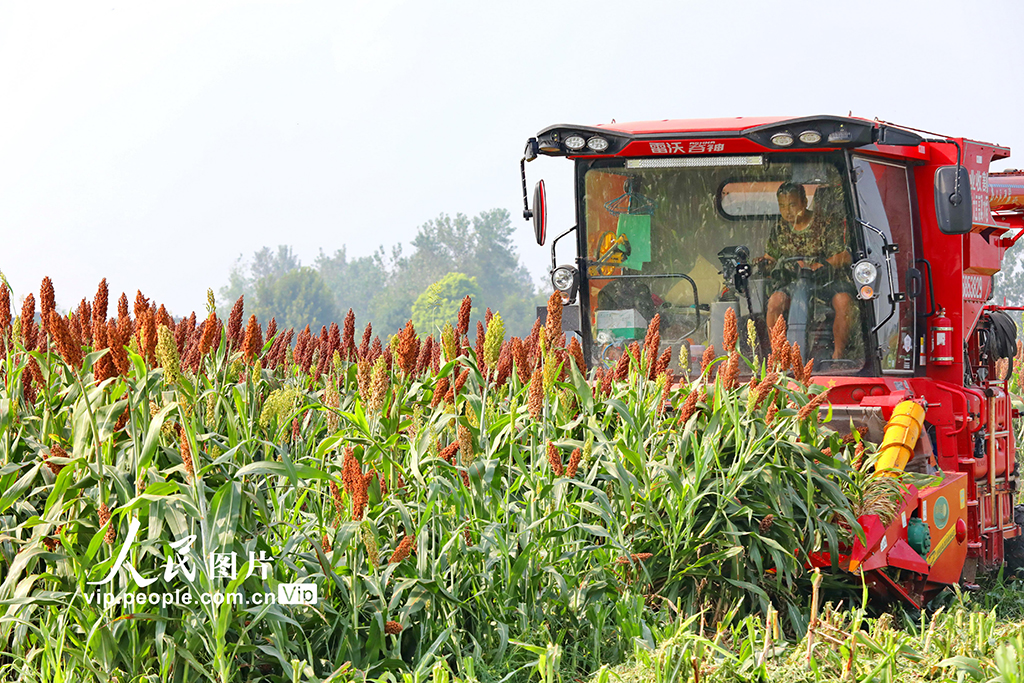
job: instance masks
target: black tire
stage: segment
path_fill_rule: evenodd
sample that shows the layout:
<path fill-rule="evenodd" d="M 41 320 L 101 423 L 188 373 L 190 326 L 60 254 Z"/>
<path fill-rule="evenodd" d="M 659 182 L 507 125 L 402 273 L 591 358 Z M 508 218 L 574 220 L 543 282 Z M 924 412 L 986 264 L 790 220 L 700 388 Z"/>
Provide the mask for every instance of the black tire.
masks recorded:
<path fill-rule="evenodd" d="M 1019 536 L 1004 541 L 1004 559 L 1006 567 L 1005 572 L 1006 575 L 1024 576 L 1024 536 Z M 1014 512 L 1014 522 L 1024 530 L 1024 505 L 1016 505 Z"/>

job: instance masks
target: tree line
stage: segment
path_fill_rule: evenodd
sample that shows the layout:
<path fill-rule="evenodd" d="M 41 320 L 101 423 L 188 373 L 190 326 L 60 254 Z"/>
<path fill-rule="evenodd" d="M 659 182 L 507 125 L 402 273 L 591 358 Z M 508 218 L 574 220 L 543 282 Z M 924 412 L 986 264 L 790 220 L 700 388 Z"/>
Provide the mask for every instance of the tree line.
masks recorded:
<path fill-rule="evenodd" d="M 408 255 L 399 243 L 388 254 L 382 245 L 369 256 L 349 257 L 345 246 L 328 255 L 322 249 L 311 267 L 303 265 L 290 246 L 264 247 L 247 259 L 240 256 L 230 272 L 228 284 L 220 289 L 220 300 L 226 311 L 240 295 L 244 295 L 246 309 L 262 320 L 276 319 L 278 327 L 302 329 L 308 324 L 312 331 L 339 321 L 352 309 L 359 324 L 372 323 L 375 329 L 386 334 L 397 332 L 409 319 L 422 334 L 436 333 L 443 321 L 452 320 L 464 295 L 473 296 L 475 313 L 481 317 L 487 308 L 500 312 L 509 334 L 526 337 L 536 317 L 536 306 L 546 302 L 546 294 L 539 291 L 510 241 L 514 231 L 508 210 L 494 209 L 472 216 L 442 214 L 419 227 Z"/>

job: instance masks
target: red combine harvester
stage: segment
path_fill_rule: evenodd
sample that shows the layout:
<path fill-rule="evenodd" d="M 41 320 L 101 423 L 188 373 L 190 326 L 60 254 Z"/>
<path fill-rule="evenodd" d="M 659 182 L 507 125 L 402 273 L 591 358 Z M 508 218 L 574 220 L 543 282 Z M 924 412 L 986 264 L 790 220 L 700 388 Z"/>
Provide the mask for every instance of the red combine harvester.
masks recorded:
<path fill-rule="evenodd" d="M 852 425 L 883 447 L 878 469 L 898 468 L 942 475 L 941 484 L 921 490 L 911 486 L 893 520 L 886 525 L 876 514 L 860 518 L 865 537 L 839 558 L 841 568 L 864 574 L 876 595 L 921 606 L 945 587 L 960 582 L 970 587 L 979 573 L 1022 562 L 1024 548 L 1015 514 L 1017 476 L 1011 402 L 1004 370 L 1016 352 L 1016 325 L 992 299 L 993 276 L 1024 227 L 1024 173 L 989 173 L 990 162 L 1009 156 L 1007 148 L 960 138 L 947 138 L 887 123 L 850 117 L 818 116 L 802 118 L 744 118 L 550 126 L 529 140 L 521 166 L 526 219 L 532 219 L 539 245 L 546 242 L 546 193 L 541 180 L 528 204 L 525 164 L 540 155 L 567 157 L 575 162 L 576 225 L 551 240 L 552 282 L 568 302 L 562 325 L 581 337 L 590 366 L 611 367 L 628 344 L 643 337 L 649 320 L 661 313 L 661 343 L 675 346 L 673 357 L 699 360 L 707 344 L 721 350 L 725 312 L 732 307 L 745 331 L 752 320 L 754 350 L 741 332 L 743 353 L 766 357 L 767 331 L 780 314 L 787 321 L 788 336 L 815 365 L 815 383 L 831 387 L 832 427 L 848 431 Z M 572 234 L 576 243 L 576 264 L 556 265 L 555 243 Z M 695 376 L 695 368 L 674 366 L 675 373 Z"/>

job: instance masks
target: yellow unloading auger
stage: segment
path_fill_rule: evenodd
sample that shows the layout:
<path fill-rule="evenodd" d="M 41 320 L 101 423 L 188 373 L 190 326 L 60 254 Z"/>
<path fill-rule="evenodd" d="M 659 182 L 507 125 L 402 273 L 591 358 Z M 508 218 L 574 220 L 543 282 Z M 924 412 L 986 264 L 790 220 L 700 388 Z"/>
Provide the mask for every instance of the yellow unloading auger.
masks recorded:
<path fill-rule="evenodd" d="M 924 424 L 925 407 L 913 400 L 906 400 L 897 405 L 885 427 L 882 443 L 879 448 L 879 457 L 875 465 L 875 476 L 892 477 L 903 471 L 910 460 Z M 849 569 L 852 573 L 858 568 L 873 547 L 884 537 L 880 535 L 874 538 L 873 544 L 870 538 L 868 547 L 861 546 L 861 553 L 855 552 L 851 555 Z"/>
<path fill-rule="evenodd" d="M 880 456 L 875 465 L 876 476 L 894 476 L 904 470 L 912 455 L 924 423 L 925 407 L 912 400 L 907 400 L 898 404 L 886 426 L 883 441 L 879 449 Z"/>

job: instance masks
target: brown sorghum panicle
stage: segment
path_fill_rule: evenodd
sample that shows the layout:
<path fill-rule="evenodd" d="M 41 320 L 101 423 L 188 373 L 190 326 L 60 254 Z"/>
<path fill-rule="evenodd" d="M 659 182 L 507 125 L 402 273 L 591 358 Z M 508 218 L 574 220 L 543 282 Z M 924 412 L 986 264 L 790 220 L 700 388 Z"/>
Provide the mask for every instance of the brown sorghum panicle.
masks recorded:
<path fill-rule="evenodd" d="M 78 318 L 83 344 L 87 346 L 92 346 L 92 318 L 91 307 L 87 300 L 83 298 L 80 303 L 78 309 Z"/>
<path fill-rule="evenodd" d="M 765 534 L 772 528 L 774 520 L 774 515 L 769 513 L 763 518 L 759 524 L 759 530 L 761 534 Z"/>
<path fill-rule="evenodd" d="M 395 621 L 386 621 L 384 630 L 385 634 L 390 635 L 396 635 L 400 633 L 403 629 L 402 625 Z"/>
<path fill-rule="evenodd" d="M 825 389 L 825 390 L 811 398 L 806 405 L 801 408 L 797 415 L 797 419 L 800 421 L 807 419 L 812 413 L 816 413 L 818 408 L 825 399 L 826 399 L 830 389 Z"/>
<path fill-rule="evenodd" d="M 77 311 L 74 311 L 68 314 L 67 322 L 68 330 L 73 340 L 79 347 L 83 346 L 83 337 L 78 315 Z"/>
<path fill-rule="evenodd" d="M 351 496 L 353 496 L 361 482 L 362 476 L 361 466 L 355 456 L 352 448 L 346 447 L 343 454 L 342 477 L 343 485 L 346 492 Z"/>
<path fill-rule="evenodd" d="M 525 384 L 530 378 L 532 369 L 528 365 L 526 351 L 523 341 L 518 337 L 512 337 L 510 341 L 510 350 L 515 370 L 521 384 Z"/>
<path fill-rule="evenodd" d="M 322 326 L 317 346 L 318 354 L 318 359 L 313 376 L 318 379 L 327 371 L 331 361 L 331 347 L 330 332 L 326 326 Z"/>
<path fill-rule="evenodd" d="M 230 313 L 227 328 L 227 337 L 229 349 L 234 349 L 238 347 L 242 340 L 240 339 L 242 319 L 244 306 L 244 295 L 241 295 L 235 302 Z"/>
<path fill-rule="evenodd" d="M 547 445 L 547 455 L 550 466 L 554 475 L 559 477 L 563 476 L 564 472 L 562 463 L 560 450 L 550 440 Z"/>
<path fill-rule="evenodd" d="M 97 360 L 93 366 L 94 378 L 97 384 L 116 376 L 118 372 L 113 360 L 112 354 L 109 352 Z M 97 322 L 94 329 L 94 349 L 99 350 L 109 348 L 107 336 L 107 328 L 106 324 Z"/>
<path fill-rule="evenodd" d="M 130 418 L 130 410 L 126 407 L 124 411 L 123 411 L 115 424 L 114 431 L 116 432 L 122 430 L 127 425 Z"/>
<path fill-rule="evenodd" d="M 795 342 L 790 346 L 789 357 L 790 364 L 794 379 L 803 384 L 807 384 L 803 375 L 803 362 L 799 345 Z"/>
<path fill-rule="evenodd" d="M 397 343 L 397 358 L 399 366 L 403 373 L 407 376 L 411 376 L 417 367 L 417 362 L 420 350 L 419 343 L 412 321 L 408 320 L 403 330 L 399 332 Z"/>
<path fill-rule="evenodd" d="M 126 293 L 122 292 L 118 300 L 117 311 L 118 320 L 130 318 L 130 312 L 128 299 Z"/>
<path fill-rule="evenodd" d="M 560 346 L 559 341 L 563 336 L 562 325 L 563 299 L 560 292 L 556 291 L 549 296 L 547 304 L 547 315 L 545 325 L 545 340 L 548 349 L 557 348 Z"/>
<path fill-rule="evenodd" d="M 778 407 L 776 403 L 772 402 L 769 406 L 766 414 L 765 421 L 766 425 L 771 425 L 773 422 L 778 410 Z"/>
<path fill-rule="evenodd" d="M 255 315 L 251 315 L 247 325 L 241 348 L 245 361 L 251 364 L 262 349 L 262 336 L 260 326 Z"/>
<path fill-rule="evenodd" d="M 272 317 L 270 321 L 267 326 L 266 333 L 266 340 L 270 340 L 276 337 L 278 330 L 276 321 L 276 317 Z"/>
<path fill-rule="evenodd" d="M 477 330 L 475 352 L 478 365 L 482 373 L 486 375 L 487 373 L 484 350 L 486 338 L 486 333 L 482 322 L 478 321 L 477 324 Z"/>
<path fill-rule="evenodd" d="M 351 307 L 345 317 L 342 339 L 342 359 L 351 361 L 355 350 L 354 333 L 355 335 L 355 316 Z"/>
<path fill-rule="evenodd" d="M 671 360 L 672 350 L 671 347 L 664 349 L 664 351 L 658 359 L 655 365 L 655 375 L 665 374 L 670 372 L 669 367 Z"/>
<path fill-rule="evenodd" d="M 416 362 L 415 373 L 420 376 L 426 370 L 429 365 L 432 354 L 433 340 L 432 334 L 426 338 L 426 339 L 420 346 L 420 350 Z"/>
<path fill-rule="evenodd" d="M 644 343 L 644 350 L 648 367 L 653 369 L 657 359 L 660 347 L 660 335 L 661 317 L 659 312 L 650 321 L 646 333 Z M 654 376 L 652 371 L 649 376 Z"/>
<path fill-rule="evenodd" d="M 487 326 L 489 326 L 492 318 L 493 314 L 490 307 L 487 307 L 485 313 L 485 317 L 484 321 Z"/>
<path fill-rule="evenodd" d="M 408 557 L 413 549 L 414 541 L 413 536 L 405 535 L 402 540 L 396 548 L 390 559 L 389 563 L 394 564 L 399 563 Z"/>
<path fill-rule="evenodd" d="M 630 361 L 630 355 L 628 351 L 623 348 L 614 370 L 614 379 L 620 381 L 625 381 L 628 377 Z"/>
<path fill-rule="evenodd" d="M 0 280 L 0 336 L 7 336 L 11 326 L 12 319 L 10 297 L 10 291 L 5 283 Z"/>
<path fill-rule="evenodd" d="M 343 503 L 340 490 L 338 486 L 334 481 L 330 481 L 329 486 L 335 509 L 339 514 L 343 508 Z"/>
<path fill-rule="evenodd" d="M 55 307 L 54 288 L 51 280 L 48 276 L 43 278 L 40 290 L 40 313 L 41 327 L 43 335 L 50 333 L 49 326 L 50 314 L 55 311 Z"/>
<path fill-rule="evenodd" d="M 467 333 L 469 328 L 472 302 L 470 296 L 466 295 L 461 303 L 457 319 L 456 334 L 461 337 Z"/>
<path fill-rule="evenodd" d="M 641 369 L 641 348 L 639 342 L 633 341 L 629 346 L 629 352 L 631 356 L 636 368 Z"/>
<path fill-rule="evenodd" d="M 778 372 L 772 371 L 757 386 L 754 390 L 756 396 L 754 404 L 755 409 L 759 407 L 770 394 L 771 391 L 775 388 L 775 384 L 779 377 Z"/>
<path fill-rule="evenodd" d="M 358 351 L 360 358 L 365 358 L 369 351 L 372 335 L 372 324 L 368 322 L 363 332 L 360 345 Z"/>
<path fill-rule="evenodd" d="M 432 373 L 437 374 L 440 370 L 441 348 L 441 344 L 435 340 L 431 353 L 430 367 Z"/>
<path fill-rule="evenodd" d="M 67 321 L 53 310 L 50 314 L 50 331 L 56 342 L 58 351 L 65 362 L 75 370 L 80 369 L 82 364 L 82 355 L 81 346 L 72 338 Z"/>
<path fill-rule="evenodd" d="M 185 317 L 180 324 L 178 324 L 174 330 L 174 340 L 177 351 L 180 358 L 184 356 L 185 349 L 185 345 L 189 332 L 189 319 Z"/>
<path fill-rule="evenodd" d="M 141 314 L 141 320 L 137 318 L 140 326 L 140 351 L 142 356 L 150 363 L 154 362 L 158 340 L 158 333 L 155 318 L 151 310 L 147 309 Z"/>
<path fill-rule="evenodd" d="M 473 458 L 472 435 L 469 428 L 460 424 L 457 429 L 457 434 L 460 456 L 463 466 L 469 466 L 472 462 Z"/>
<path fill-rule="evenodd" d="M 734 308 L 730 306 L 726 311 L 725 315 L 723 333 L 724 350 L 731 353 L 736 349 L 738 338 L 738 330 L 736 312 Z"/>
<path fill-rule="evenodd" d="M 702 356 L 701 363 L 701 373 L 704 374 L 707 370 L 708 367 L 715 357 L 715 350 L 713 344 L 706 347 Z"/>
<path fill-rule="evenodd" d="M 572 451 L 566 471 L 566 476 L 570 478 L 574 477 L 576 473 L 582 457 L 582 451 L 579 447 Z"/>
<path fill-rule="evenodd" d="M 357 483 L 356 488 L 352 497 L 352 521 L 362 521 L 365 509 L 368 503 L 368 489 L 369 483 L 375 476 L 372 471 L 360 477 Z"/>
<path fill-rule="evenodd" d="M 22 337 L 21 342 L 26 351 L 30 351 L 36 348 L 37 337 L 35 324 L 34 320 L 35 316 L 35 298 L 32 293 L 28 293 L 25 297 L 23 301 L 20 321 Z"/>
<path fill-rule="evenodd" d="M 581 346 L 577 337 L 573 336 L 569 344 L 568 351 L 569 355 L 572 359 L 580 373 L 586 375 L 587 369 L 584 354 Z"/>
<path fill-rule="evenodd" d="M 542 370 L 539 368 L 533 372 L 529 385 L 527 406 L 532 419 L 537 420 L 541 417 L 543 410 L 544 388 L 544 379 Z"/>
<path fill-rule="evenodd" d="M 453 385 L 454 389 L 454 393 L 459 393 L 462 389 L 468 379 L 469 375 L 469 369 L 465 369 L 460 372 Z"/>
<path fill-rule="evenodd" d="M 191 447 L 186 430 L 180 425 L 176 425 L 176 429 L 179 439 L 179 444 L 180 452 L 186 474 L 187 481 L 190 482 L 194 479 L 194 465 Z"/>
<path fill-rule="evenodd" d="M 106 324 L 108 303 L 108 287 L 106 279 L 104 277 L 99 283 L 97 292 L 94 298 L 92 309 L 92 324 L 95 329 L 98 322 Z"/>
<path fill-rule="evenodd" d="M 724 370 L 723 385 L 727 390 L 732 390 L 738 388 L 739 358 L 739 352 L 734 349 L 730 354 Z"/>
<path fill-rule="evenodd" d="M 309 324 L 304 329 L 299 332 L 294 349 L 294 357 L 296 364 L 301 365 L 301 360 L 304 355 L 306 346 L 310 338 Z"/>
<path fill-rule="evenodd" d="M 322 535 L 321 548 L 325 555 L 331 554 L 332 550 L 332 546 L 329 538 L 326 532 Z"/>
<path fill-rule="evenodd" d="M 216 313 L 211 313 L 202 327 L 202 333 L 200 337 L 199 350 L 202 355 L 208 354 L 213 348 L 216 340 L 217 322 Z"/>
<path fill-rule="evenodd" d="M 134 303 L 133 311 L 136 322 L 136 332 L 138 332 L 139 315 L 145 310 L 149 310 L 149 299 L 142 294 L 140 289 L 137 292 Z"/>
<path fill-rule="evenodd" d="M 679 424 L 684 427 L 696 409 L 696 405 L 700 397 L 700 391 L 696 389 L 691 389 L 680 409 Z"/>
<path fill-rule="evenodd" d="M 367 357 L 371 362 L 375 362 L 383 353 L 382 343 L 379 336 L 375 336 L 368 352 Z"/>
<path fill-rule="evenodd" d="M 456 441 L 441 449 L 439 448 L 438 456 L 450 464 L 455 465 L 455 456 L 460 449 L 460 443 Z"/>
<path fill-rule="evenodd" d="M 124 377 L 128 375 L 130 368 L 130 364 L 124 344 L 125 343 L 120 337 L 119 328 L 114 320 L 109 320 L 107 332 L 108 340 L 108 345 L 110 349 L 110 356 L 118 374 Z"/>
<path fill-rule="evenodd" d="M 48 459 L 52 457 L 68 458 L 67 452 L 58 444 L 53 444 L 48 454 L 44 455 L 45 463 L 50 470 L 54 475 L 58 475 L 66 465 L 54 463 Z"/>
<path fill-rule="evenodd" d="M 511 375 L 513 365 L 511 343 L 507 341 L 502 344 L 497 363 L 495 378 L 495 382 L 497 386 L 504 386 Z"/>
<path fill-rule="evenodd" d="M 442 377 L 436 382 L 431 401 L 431 408 L 435 408 L 441 401 L 447 393 L 449 388 L 449 381 L 447 377 Z"/>
<path fill-rule="evenodd" d="M 111 513 L 106 503 L 101 502 L 98 512 L 99 521 L 101 529 L 111 519 Z M 115 525 L 111 522 L 104 535 L 104 540 L 108 545 L 112 545 L 116 537 Z"/>

